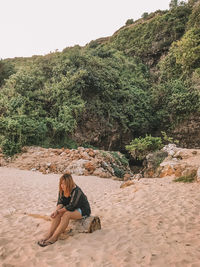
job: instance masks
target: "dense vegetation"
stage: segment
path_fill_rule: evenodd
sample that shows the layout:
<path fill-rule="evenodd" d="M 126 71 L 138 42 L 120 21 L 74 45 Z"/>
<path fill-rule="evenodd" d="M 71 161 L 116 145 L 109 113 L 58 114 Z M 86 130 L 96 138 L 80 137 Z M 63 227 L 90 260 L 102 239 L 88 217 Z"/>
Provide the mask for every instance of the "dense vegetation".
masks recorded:
<path fill-rule="evenodd" d="M 35 145 L 59 147 L 63 146 L 72 148 L 78 145 L 87 146 L 93 146 L 109 150 L 114 149 L 123 150 L 132 139 L 149 134 L 158 134 L 163 130 L 170 131 L 182 120 L 193 114 L 199 114 L 200 100 L 200 37 L 199 22 L 200 6 L 199 2 L 192 0 L 188 4 L 172 5 L 169 11 L 158 11 L 151 14 L 147 14 L 137 21 L 129 19 L 125 25 L 111 37 L 92 41 L 84 47 L 77 46 L 65 49 L 61 52 L 57 52 L 44 56 L 35 56 L 28 58 L 5 59 L 0 61 L 0 144 L 5 154 L 11 155 L 19 151 L 23 145 Z"/>

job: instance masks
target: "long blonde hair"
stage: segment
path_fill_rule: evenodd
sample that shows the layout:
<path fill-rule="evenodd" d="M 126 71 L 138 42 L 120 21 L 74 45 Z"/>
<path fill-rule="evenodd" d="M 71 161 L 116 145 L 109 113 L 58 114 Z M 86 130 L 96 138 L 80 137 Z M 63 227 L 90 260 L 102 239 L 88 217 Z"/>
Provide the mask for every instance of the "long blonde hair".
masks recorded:
<path fill-rule="evenodd" d="M 66 188 L 70 194 L 72 190 L 75 186 L 76 186 L 74 181 L 73 180 L 72 176 L 70 172 L 66 172 L 60 177 L 59 186 L 59 193 L 61 197 L 62 195 L 63 189 L 62 191 L 61 184 L 63 180 L 64 182 L 65 180 Z"/>

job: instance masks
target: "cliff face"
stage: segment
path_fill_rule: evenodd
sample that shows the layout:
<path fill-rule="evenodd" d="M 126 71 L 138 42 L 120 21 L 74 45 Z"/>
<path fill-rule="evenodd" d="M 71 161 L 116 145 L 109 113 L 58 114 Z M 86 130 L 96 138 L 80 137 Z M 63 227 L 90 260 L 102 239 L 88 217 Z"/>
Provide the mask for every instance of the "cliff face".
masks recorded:
<path fill-rule="evenodd" d="M 174 139 L 178 139 L 179 140 L 179 144 L 181 147 L 190 148 L 200 148 L 200 117 L 198 113 L 197 115 L 193 115 L 189 118 L 183 121 L 176 126 L 172 133 Z"/>
<path fill-rule="evenodd" d="M 84 120 L 80 123 L 79 123 L 72 137 L 73 138 L 74 138 L 77 143 L 88 144 L 93 145 L 91 146 L 97 147 L 104 150 L 117 150 L 124 151 L 124 146 L 129 143 L 132 139 L 132 135 L 131 131 L 128 131 L 124 133 L 120 126 L 117 122 L 113 125 L 109 127 L 108 121 L 104 118 L 93 117 L 91 118 L 87 117 L 89 118 Z"/>

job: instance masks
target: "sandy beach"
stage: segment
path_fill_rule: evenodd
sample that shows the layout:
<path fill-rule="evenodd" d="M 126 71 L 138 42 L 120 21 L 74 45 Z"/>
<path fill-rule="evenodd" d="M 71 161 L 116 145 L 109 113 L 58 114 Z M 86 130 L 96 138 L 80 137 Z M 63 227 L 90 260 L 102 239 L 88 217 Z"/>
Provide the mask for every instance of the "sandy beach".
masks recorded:
<path fill-rule="evenodd" d="M 37 243 L 50 222 L 26 214 L 50 215 L 56 204 L 58 192 L 58 182 L 60 175 L 56 174 L 50 174 L 44 175 L 38 172 L 26 171 L 12 168 L 0 167 L 0 266 L 4 267 L 21 266 L 60 267 L 68 266 L 85 267 L 105 267 L 114 266 L 118 267 L 152 266 L 163 267 L 168 266 L 173 267 L 200 267 L 200 185 L 196 183 L 191 184 L 173 183 L 172 178 L 144 179 L 136 181 L 134 185 L 124 188 L 120 188 L 121 182 L 108 179 L 104 179 L 93 176 L 73 176 L 76 183 L 81 187 L 88 197 L 92 210 L 92 215 L 100 216 L 102 228 L 91 234 L 81 233 L 71 236 L 65 240 L 58 240 L 55 244 L 42 248 Z"/>

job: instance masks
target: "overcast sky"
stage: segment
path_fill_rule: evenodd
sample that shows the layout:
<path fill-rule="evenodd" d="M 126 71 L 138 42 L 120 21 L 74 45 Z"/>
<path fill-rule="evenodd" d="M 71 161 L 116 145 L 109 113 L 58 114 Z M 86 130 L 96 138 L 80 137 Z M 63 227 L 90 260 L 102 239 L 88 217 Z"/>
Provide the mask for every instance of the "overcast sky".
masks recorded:
<path fill-rule="evenodd" d="M 0 9 L 1 13 L 0 18 L 0 58 L 21 57 L 36 55 L 43 55 L 56 50 L 62 51 L 65 47 L 72 46 L 76 44 L 83 46 L 91 41 L 101 37 L 110 36 L 117 30 L 124 25 L 127 19 L 133 18 L 134 20 L 139 19 L 144 12 L 150 13 L 159 9 L 164 10 L 169 9 L 169 4 L 170 0 L 0 0 Z"/>

